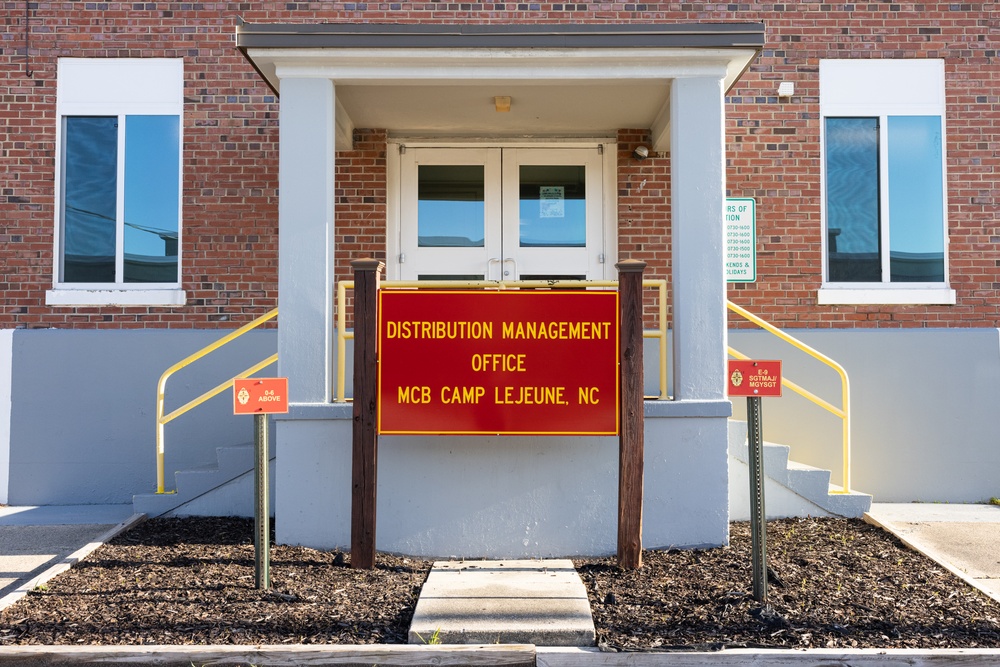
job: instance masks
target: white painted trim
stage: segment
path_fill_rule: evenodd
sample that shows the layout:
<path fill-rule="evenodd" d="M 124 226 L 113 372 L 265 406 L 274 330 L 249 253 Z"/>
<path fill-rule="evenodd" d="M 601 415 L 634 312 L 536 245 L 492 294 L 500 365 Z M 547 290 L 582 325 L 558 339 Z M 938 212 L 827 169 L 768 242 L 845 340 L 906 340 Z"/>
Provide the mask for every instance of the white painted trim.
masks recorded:
<path fill-rule="evenodd" d="M 694 57 L 689 49 L 448 49 L 444 48 L 383 50 L 373 59 L 370 49 L 327 48 L 322 49 L 248 49 L 248 57 L 257 64 L 274 63 L 276 78 L 331 78 L 338 84 L 387 83 L 412 84 L 416 81 L 446 80 L 452 82 L 485 80 L 522 81 L 534 83 L 553 79 L 591 81 L 670 79 L 681 77 L 722 78 L 728 87 L 739 73 L 734 63 L 746 63 L 755 56 L 756 50 L 700 49 Z"/>
<path fill-rule="evenodd" d="M 817 295 L 817 305 L 956 305 L 956 290 L 946 287 L 907 287 L 900 283 L 888 284 L 869 287 L 844 287 L 827 284 L 821 287 Z"/>
<path fill-rule="evenodd" d="M 54 289 L 46 291 L 46 306 L 181 306 L 186 305 L 186 291 L 181 289 Z"/>
<path fill-rule="evenodd" d="M 183 305 L 184 301 L 147 300 L 138 302 L 128 299 L 78 302 L 79 293 L 119 293 L 133 291 L 132 286 L 123 282 L 94 285 L 61 282 L 62 273 L 64 161 L 63 146 L 65 127 L 64 118 L 68 116 L 119 116 L 118 159 L 118 216 L 116 234 L 116 276 L 121 279 L 124 269 L 124 212 L 125 128 L 122 120 L 128 115 L 166 115 L 178 117 L 178 171 L 177 232 L 178 236 L 177 281 L 165 285 L 171 290 L 184 294 L 179 288 L 183 274 L 184 240 L 183 228 L 184 212 L 184 58 L 59 58 L 57 66 L 56 129 L 55 150 L 57 169 L 54 187 L 53 288 L 46 295 L 46 305 Z M 134 290 L 139 293 L 161 292 L 165 290 L 142 283 Z M 61 296 L 65 292 L 78 293 L 70 296 Z"/>
<path fill-rule="evenodd" d="M 548 136 L 508 138 L 485 136 L 448 138 L 401 135 L 394 135 L 387 140 L 387 144 L 412 148 L 438 148 L 482 146 L 505 148 L 542 148 L 547 147 L 570 148 L 591 148 L 597 145 L 616 147 L 616 138 L 611 136 L 597 137 L 582 137 L 578 136 L 552 137 Z"/>
<path fill-rule="evenodd" d="M 618 171 L 617 140 L 607 140 L 602 142 L 603 206 L 602 214 L 604 218 L 603 227 L 604 249 L 605 258 L 603 266 L 603 280 L 617 280 L 618 276 L 615 264 L 619 261 L 618 246 L 619 223 L 618 216 Z"/>
<path fill-rule="evenodd" d="M 955 293 L 944 285 L 933 284 L 925 291 L 910 285 L 890 281 L 890 234 L 893 223 L 889 202 L 888 164 L 889 156 L 888 117 L 893 116 L 937 116 L 941 122 L 942 229 L 944 248 L 944 275 L 947 282 L 950 272 L 948 219 L 947 138 L 947 115 L 944 61 L 939 59 L 888 59 L 882 60 L 860 59 L 822 59 L 819 64 L 820 80 L 820 178 L 822 274 L 829 277 L 826 155 L 827 157 L 826 122 L 827 117 L 877 117 L 882 131 L 878 141 L 879 165 L 879 194 L 882 222 L 880 226 L 880 247 L 887 250 L 882 251 L 881 266 L 883 282 L 874 289 L 902 290 L 902 295 L 893 297 L 876 296 L 868 290 L 855 285 L 835 283 L 836 288 L 825 284 L 818 297 L 818 304 L 955 304 Z M 823 295 L 826 288 L 846 291 L 841 295 Z"/>
<path fill-rule="evenodd" d="M 354 123 L 338 98 L 335 102 L 335 112 L 336 134 L 335 144 L 338 150 L 353 150 L 353 134 L 355 127 Z"/>
<path fill-rule="evenodd" d="M 387 139 L 386 269 L 385 274 L 387 280 L 400 280 L 404 271 L 398 259 L 404 245 L 402 238 L 402 200 L 405 194 L 401 191 L 402 169 L 408 169 L 406 157 L 401 155 L 401 149 L 474 149 L 503 149 L 526 148 L 541 150 L 548 148 L 554 150 L 573 148 L 600 149 L 599 161 L 601 173 L 602 200 L 600 212 L 602 228 L 600 235 L 605 261 L 600 267 L 601 275 L 593 274 L 593 279 L 613 280 L 618 278 L 613 266 L 618 260 L 617 173 L 617 139 L 610 137 L 521 137 L 514 139 L 487 137 L 461 137 L 444 140 L 435 138 L 398 136 Z"/>
<path fill-rule="evenodd" d="M 400 144 L 392 141 L 388 141 L 386 147 L 386 262 L 385 276 L 387 280 L 400 280 L 402 268 L 399 261 L 402 244 L 401 239 L 401 204 L 400 181 L 401 165 Z"/>
<path fill-rule="evenodd" d="M 13 330 L 0 330 L 0 504 L 8 503 L 9 485 L 10 451 L 10 432 L 12 397 Z"/>

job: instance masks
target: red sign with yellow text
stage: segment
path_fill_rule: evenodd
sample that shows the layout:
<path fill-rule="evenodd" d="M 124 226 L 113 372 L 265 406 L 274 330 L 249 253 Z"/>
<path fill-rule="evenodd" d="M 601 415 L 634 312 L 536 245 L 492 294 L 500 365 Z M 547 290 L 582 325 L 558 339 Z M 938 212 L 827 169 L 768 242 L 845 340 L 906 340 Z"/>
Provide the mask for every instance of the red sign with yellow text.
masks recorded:
<path fill-rule="evenodd" d="M 781 360 L 729 360 L 728 365 L 728 396 L 765 397 L 780 397 L 782 392 L 781 375 Z"/>
<path fill-rule="evenodd" d="M 234 380 L 234 414 L 257 414 L 288 413 L 288 378 L 248 378 Z"/>
<path fill-rule="evenodd" d="M 499 291 L 444 291 L 383 289 L 379 291 L 379 345 L 378 428 L 380 434 L 571 435 L 617 435 L 619 422 L 618 341 L 618 296 L 616 291 L 522 290 Z"/>

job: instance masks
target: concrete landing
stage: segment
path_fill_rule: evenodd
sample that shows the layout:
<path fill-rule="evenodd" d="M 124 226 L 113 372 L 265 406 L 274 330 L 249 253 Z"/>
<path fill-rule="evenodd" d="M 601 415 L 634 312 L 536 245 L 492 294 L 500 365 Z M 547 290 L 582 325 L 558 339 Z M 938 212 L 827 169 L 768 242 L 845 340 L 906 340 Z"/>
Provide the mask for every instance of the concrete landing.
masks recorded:
<path fill-rule="evenodd" d="M 595 630 L 585 587 L 570 560 L 503 560 L 499 561 L 443 561 L 435 562 L 419 597 L 409 632 L 409 643 L 480 644 L 532 644 L 544 646 L 594 646 Z"/>

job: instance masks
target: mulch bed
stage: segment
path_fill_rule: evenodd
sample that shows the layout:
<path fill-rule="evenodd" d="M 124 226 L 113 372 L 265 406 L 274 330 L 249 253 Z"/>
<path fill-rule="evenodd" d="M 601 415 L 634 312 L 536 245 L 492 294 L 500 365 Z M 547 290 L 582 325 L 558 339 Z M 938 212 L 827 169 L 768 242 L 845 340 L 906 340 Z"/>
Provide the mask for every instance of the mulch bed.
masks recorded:
<path fill-rule="evenodd" d="M 762 607 L 751 598 L 750 541 L 748 524 L 732 524 L 731 546 L 707 551 L 644 551 L 644 568 L 630 572 L 619 571 L 613 559 L 579 559 L 575 561 L 590 595 L 600 645 L 607 650 L 717 649 L 727 647 L 873 647 L 881 648 L 1000 647 L 1000 605 L 903 545 L 882 530 L 855 520 L 793 519 L 768 523 L 768 562 L 772 570 L 768 607 Z M 350 569 L 348 554 L 277 545 L 271 551 L 272 590 L 255 589 L 252 521 L 240 519 L 151 519 L 96 550 L 86 560 L 0 613 L 0 644 L 364 644 L 405 642 L 413 608 L 430 567 L 429 561 L 378 554 L 377 567 L 369 572 Z"/>

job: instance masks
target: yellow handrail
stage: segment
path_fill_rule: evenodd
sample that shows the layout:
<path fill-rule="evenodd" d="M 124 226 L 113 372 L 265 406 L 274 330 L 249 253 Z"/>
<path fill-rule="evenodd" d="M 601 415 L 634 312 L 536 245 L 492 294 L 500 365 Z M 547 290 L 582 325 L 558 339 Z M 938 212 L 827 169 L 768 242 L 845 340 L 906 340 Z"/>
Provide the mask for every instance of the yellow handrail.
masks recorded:
<path fill-rule="evenodd" d="M 157 493 L 161 494 L 165 493 L 165 466 L 164 462 L 165 442 L 165 424 L 185 413 L 225 390 L 232 387 L 234 379 L 248 377 L 277 361 L 278 354 L 273 355 L 208 391 L 165 416 L 164 412 L 166 381 L 173 373 L 193 363 L 255 328 L 279 315 L 276 308 L 208 345 L 168 368 L 161 376 L 157 385 L 156 418 L 157 429 L 156 434 Z"/>
<path fill-rule="evenodd" d="M 479 280 L 429 280 L 425 281 L 383 281 L 381 285 L 393 288 L 422 289 L 488 289 L 549 288 L 557 286 L 561 288 L 618 287 L 618 281 L 559 280 L 493 281 Z M 667 392 L 667 364 L 666 279 L 649 279 L 643 281 L 643 287 L 657 287 L 659 297 L 658 302 L 659 308 L 657 328 L 643 331 L 644 338 L 659 338 L 659 393 L 656 400 L 665 400 L 669 398 Z M 348 332 L 346 326 L 346 290 L 354 288 L 354 281 L 346 280 L 338 283 L 337 296 L 337 374 L 335 396 L 335 402 L 347 402 L 345 373 L 346 355 L 346 341 L 353 338 L 353 332 Z"/>
<path fill-rule="evenodd" d="M 846 371 L 839 363 L 779 329 L 757 316 L 727 300 L 727 306 L 730 310 L 835 370 L 841 378 L 842 394 L 842 407 L 838 408 L 793 382 L 783 377 L 782 384 L 820 407 L 827 410 L 842 420 L 842 442 L 843 454 L 842 493 L 850 493 L 850 393 L 848 377 Z M 729 346 L 728 351 L 730 355 L 740 359 L 749 358 Z"/>

